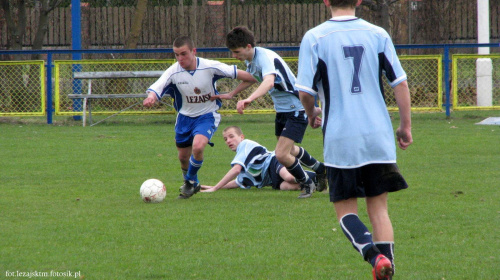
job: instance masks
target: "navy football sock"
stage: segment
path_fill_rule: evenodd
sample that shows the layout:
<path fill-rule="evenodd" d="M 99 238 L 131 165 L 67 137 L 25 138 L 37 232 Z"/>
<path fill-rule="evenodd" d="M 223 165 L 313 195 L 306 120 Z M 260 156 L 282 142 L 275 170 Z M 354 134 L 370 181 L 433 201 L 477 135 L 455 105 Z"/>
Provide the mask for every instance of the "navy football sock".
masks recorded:
<path fill-rule="evenodd" d="M 286 167 L 289 172 L 294 176 L 297 182 L 302 183 L 309 181 L 309 177 L 305 172 L 299 162 L 297 158 L 296 157 L 294 162 L 291 167 Z"/>
<path fill-rule="evenodd" d="M 394 242 L 373 242 L 383 255 L 384 255 L 391 261 L 393 268 L 393 275 L 395 271 L 394 258 Z"/>
<path fill-rule="evenodd" d="M 349 239 L 355 249 L 362 255 L 364 259 L 371 263 L 373 267 L 376 256 L 380 253 L 377 248 L 374 244 L 372 240 L 372 236 L 365 225 L 364 225 L 356 214 L 351 213 L 346 215 L 341 218 L 340 223 L 342 229 L 347 238 Z"/>
<path fill-rule="evenodd" d="M 318 161 L 309 154 L 303 147 L 299 147 L 299 152 L 297 156 L 296 157 L 300 162 L 303 165 L 313 170 L 317 173 L 324 173 L 324 164 Z"/>

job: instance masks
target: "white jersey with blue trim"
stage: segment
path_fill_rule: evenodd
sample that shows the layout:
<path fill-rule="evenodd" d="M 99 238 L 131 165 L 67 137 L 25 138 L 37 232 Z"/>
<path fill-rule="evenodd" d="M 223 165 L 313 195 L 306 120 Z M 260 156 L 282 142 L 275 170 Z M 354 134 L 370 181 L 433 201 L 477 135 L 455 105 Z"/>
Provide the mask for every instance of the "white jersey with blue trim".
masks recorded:
<path fill-rule="evenodd" d="M 169 67 L 155 83 L 147 90 L 156 93 L 158 100 L 166 94 L 170 95 L 174 100 L 173 104 L 177 112 L 186 116 L 195 117 L 208 113 L 217 111 L 222 105 L 221 100 L 210 101 L 210 96 L 219 94 L 216 88 L 216 80 L 223 78 L 230 78 L 235 79 L 237 76 L 237 68 L 234 64 L 232 66 L 216 61 L 197 57 L 197 66 L 196 70 L 190 71 L 183 69 L 178 62 Z"/>
<path fill-rule="evenodd" d="M 301 43 L 299 55 L 299 71 L 296 85 L 298 89 L 314 96 L 318 95 L 322 103 L 324 144 L 324 165 L 340 168 L 354 168 L 373 163 L 396 163 L 396 152 L 393 127 L 385 103 L 382 82 L 383 73 L 392 87 L 407 79 L 406 74 L 401 65 L 390 37 L 384 29 L 358 18 L 345 16 L 333 18 L 310 30 L 306 33 Z"/>
<path fill-rule="evenodd" d="M 247 189 L 253 186 L 260 188 L 271 185 L 272 181 L 270 176 L 268 174 L 268 170 L 271 160 L 274 155 L 274 152 L 269 152 L 265 147 L 254 141 L 245 139 L 237 146 L 236 154 L 230 166 L 237 164 L 242 166 L 242 171 L 237 175 L 236 182 L 241 188 L 245 188 Z"/>
<path fill-rule="evenodd" d="M 286 63 L 278 54 L 271 50 L 259 47 L 254 47 L 255 52 L 252 61 L 245 61 L 247 66 L 247 70 L 257 81 L 262 82 L 264 76 L 272 74 L 275 75 L 274 87 L 269 92 L 272 98 L 276 112 L 290 112 L 304 110 L 299 98 L 298 97 L 298 92 L 295 87 L 295 76 Z"/>

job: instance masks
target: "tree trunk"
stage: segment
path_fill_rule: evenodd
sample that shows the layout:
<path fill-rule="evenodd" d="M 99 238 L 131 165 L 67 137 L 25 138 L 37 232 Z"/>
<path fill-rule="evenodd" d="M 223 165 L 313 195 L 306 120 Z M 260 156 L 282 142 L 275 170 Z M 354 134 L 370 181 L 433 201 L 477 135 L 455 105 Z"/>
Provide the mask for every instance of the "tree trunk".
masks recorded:
<path fill-rule="evenodd" d="M 133 19 L 131 29 L 126 39 L 125 44 L 125 49 L 133 49 L 137 48 L 138 43 L 140 34 L 142 30 L 143 21 L 147 10 L 147 6 L 148 2 L 147 0 L 138 0 L 136 8 L 133 15 Z M 126 54 L 125 57 L 130 59 L 130 54 Z"/>
<path fill-rule="evenodd" d="M 380 24 L 382 28 L 383 28 L 392 36 L 391 30 L 390 19 L 389 9 L 389 5 L 387 0 L 382 0 L 380 4 Z"/>
<path fill-rule="evenodd" d="M 26 28 L 26 17 L 25 0 L 15 0 L 17 11 L 17 15 L 13 9 L 16 9 L 10 6 L 10 0 L 0 0 L 0 4 L 4 12 L 6 19 L 7 28 L 8 34 L 8 49 L 17 50 L 21 50 L 23 45 L 23 40 Z"/>

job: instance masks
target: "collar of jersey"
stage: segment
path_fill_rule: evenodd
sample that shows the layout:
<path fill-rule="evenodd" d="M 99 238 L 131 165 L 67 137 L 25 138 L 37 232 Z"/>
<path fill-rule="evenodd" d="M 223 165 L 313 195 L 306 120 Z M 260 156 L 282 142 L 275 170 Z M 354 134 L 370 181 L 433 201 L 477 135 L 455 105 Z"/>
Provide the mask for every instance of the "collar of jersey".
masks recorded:
<path fill-rule="evenodd" d="M 200 58 L 196 57 L 197 63 L 196 69 L 194 70 L 188 70 L 184 69 L 185 71 L 192 75 L 194 75 L 194 74 L 198 68 L 199 66 L 199 59 Z"/>
<path fill-rule="evenodd" d="M 257 55 L 257 47 L 254 47 L 254 55 L 252 59 L 252 61 L 250 61 L 246 60 L 246 64 L 248 65 L 254 62 Z"/>
<path fill-rule="evenodd" d="M 332 21 L 348 21 L 358 19 L 357 17 L 353 16 L 336 16 L 338 17 L 333 17 L 329 20 Z"/>

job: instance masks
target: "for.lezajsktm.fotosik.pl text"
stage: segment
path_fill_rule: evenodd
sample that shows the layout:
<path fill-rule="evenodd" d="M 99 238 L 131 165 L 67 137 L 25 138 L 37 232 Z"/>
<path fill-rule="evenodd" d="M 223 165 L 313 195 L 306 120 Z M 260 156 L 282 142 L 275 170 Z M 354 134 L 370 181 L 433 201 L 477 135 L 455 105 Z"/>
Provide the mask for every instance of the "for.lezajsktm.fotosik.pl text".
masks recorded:
<path fill-rule="evenodd" d="M 11 271 L 7 270 L 5 273 L 5 277 L 26 278 L 56 278 L 54 277 L 68 278 L 81 279 L 82 276 L 80 271 L 68 271 L 70 270 L 62 271 L 53 271 L 55 270 L 47 271 L 21 271 L 17 270 L 15 271 Z"/>

